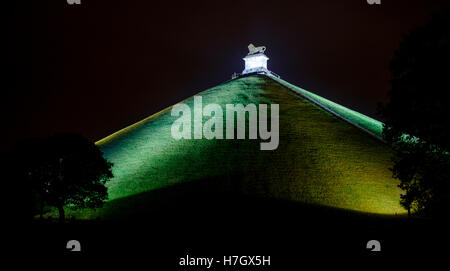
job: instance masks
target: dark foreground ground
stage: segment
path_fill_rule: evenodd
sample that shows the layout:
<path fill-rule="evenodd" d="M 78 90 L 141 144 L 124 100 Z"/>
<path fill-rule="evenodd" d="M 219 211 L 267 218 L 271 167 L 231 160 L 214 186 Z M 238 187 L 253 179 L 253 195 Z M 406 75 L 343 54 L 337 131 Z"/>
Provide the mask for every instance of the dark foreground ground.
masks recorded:
<path fill-rule="evenodd" d="M 410 259 L 417 255 L 439 255 L 448 252 L 448 224 L 442 221 L 394 216 L 382 216 L 359 213 L 292 202 L 245 197 L 236 193 L 215 193 L 208 191 L 201 183 L 187 184 L 123 199 L 126 205 L 117 200 L 117 213 L 115 219 L 92 221 L 69 221 L 64 225 L 46 221 L 34 221 L 28 232 L 36 254 L 67 257 L 91 257 L 97 259 L 105 259 L 109 262 L 134 260 L 143 261 L 150 267 L 160 267 L 155 270 L 292 270 L 287 268 L 301 266 L 303 261 L 320 258 L 326 262 L 327 258 L 337 256 L 344 260 L 351 260 L 357 257 L 391 257 L 402 260 L 404 255 Z M 271 266 L 225 266 L 217 262 L 209 269 L 205 267 L 189 268 L 179 266 L 180 257 L 211 257 L 222 261 L 224 256 L 270 256 Z M 81 253 L 69 252 L 66 248 L 66 243 L 73 238 L 81 243 Z M 366 247 L 367 242 L 373 239 L 381 242 L 381 252 L 371 252 Z"/>

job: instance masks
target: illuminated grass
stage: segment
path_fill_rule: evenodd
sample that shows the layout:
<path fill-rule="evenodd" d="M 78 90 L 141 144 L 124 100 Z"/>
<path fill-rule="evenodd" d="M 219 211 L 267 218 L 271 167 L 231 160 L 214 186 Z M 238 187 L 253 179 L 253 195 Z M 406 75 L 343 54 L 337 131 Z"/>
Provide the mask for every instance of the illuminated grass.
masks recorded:
<path fill-rule="evenodd" d="M 381 138 L 382 134 L 383 125 L 381 122 L 360 113 L 335 103 L 322 97 L 291 84 L 281 79 L 273 77 L 274 79 L 279 81 L 289 86 L 300 93 L 308 97 L 347 120 L 360 127 L 367 130 L 377 136 Z"/>
<path fill-rule="evenodd" d="M 180 183 L 198 180 L 212 179 L 222 176 L 240 176 L 234 180 L 241 194 L 261 197 L 297 201 L 358 211 L 383 214 L 404 213 L 399 204 L 400 191 L 390 171 L 392 151 L 388 146 L 361 130 L 330 114 L 267 76 L 255 75 L 229 81 L 201 93 L 204 106 L 209 103 L 216 103 L 225 108 L 225 104 L 276 103 L 280 105 L 280 144 L 276 151 L 259 151 L 260 140 L 174 140 L 171 136 L 170 129 L 175 117 L 171 117 L 169 108 L 162 111 L 97 142 L 108 160 L 114 163 L 113 173 L 115 177 L 108 185 L 109 202 L 130 196 Z M 292 86 L 304 95 L 312 98 L 375 134 L 380 134 L 381 123 L 299 88 Z M 96 212 L 85 210 L 72 213 L 81 218 L 102 217 L 104 213 L 114 213 L 113 204 L 108 203 Z M 184 101 L 193 111 L 193 97 Z"/>

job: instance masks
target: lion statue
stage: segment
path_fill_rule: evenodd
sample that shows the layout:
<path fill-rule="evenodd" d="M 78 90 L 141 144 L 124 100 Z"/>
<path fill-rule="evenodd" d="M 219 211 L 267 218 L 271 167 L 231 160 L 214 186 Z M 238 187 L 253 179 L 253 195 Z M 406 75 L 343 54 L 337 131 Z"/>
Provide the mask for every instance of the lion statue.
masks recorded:
<path fill-rule="evenodd" d="M 266 49 L 266 47 L 264 46 L 260 46 L 256 47 L 252 44 L 249 44 L 248 47 L 249 51 L 248 55 L 259 53 L 264 53 Z"/>

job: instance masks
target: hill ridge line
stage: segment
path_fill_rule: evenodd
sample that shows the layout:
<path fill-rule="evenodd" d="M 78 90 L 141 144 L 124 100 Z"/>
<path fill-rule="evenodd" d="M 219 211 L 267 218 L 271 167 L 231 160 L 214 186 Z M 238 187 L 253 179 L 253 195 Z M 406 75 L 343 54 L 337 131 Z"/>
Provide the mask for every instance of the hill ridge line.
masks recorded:
<path fill-rule="evenodd" d="M 387 144 L 387 143 L 382 137 L 350 120 L 326 106 L 317 101 L 292 87 L 291 84 L 274 76 L 269 75 L 265 74 L 260 74 L 274 81 L 303 98 L 322 109 L 331 114 L 342 120 L 363 131 L 380 141 Z M 199 92 L 192 96 L 186 98 L 155 113 L 148 116 L 143 119 L 136 122 L 114 132 L 102 138 L 95 142 L 96 145 L 101 145 L 107 142 L 116 136 L 119 136 L 129 130 L 139 126 L 171 109 L 175 105 L 183 102 L 190 99 L 199 94 L 206 92 L 211 89 L 230 82 L 236 80 L 240 79 L 242 77 L 238 77 L 238 78 L 227 80 L 217 85 L 207 89 Z M 347 108 L 331 101 L 311 92 L 311 94 L 315 95 L 332 103 L 342 107 L 353 112 L 375 121 L 377 121 L 365 115 L 353 110 Z M 296 87 L 298 86 L 292 85 Z"/>
<path fill-rule="evenodd" d="M 367 129 L 347 119 L 338 113 L 310 97 L 298 91 L 292 87 L 286 84 L 278 78 L 269 75 L 263 74 L 267 77 L 273 80 L 283 86 L 292 91 L 296 94 L 304 98 L 308 101 L 312 103 L 322 109 L 326 111 L 340 119 L 348 123 L 365 132 L 384 143 L 387 143 L 383 138 L 379 136 Z M 353 111 L 362 115 L 364 114 L 362 114 L 356 111 L 349 109 L 347 109 Z M 366 117 L 371 118 L 369 117 L 364 115 Z M 320 95 L 314 94 L 318 96 Z M 326 98 L 321 97 L 324 99 Z"/>

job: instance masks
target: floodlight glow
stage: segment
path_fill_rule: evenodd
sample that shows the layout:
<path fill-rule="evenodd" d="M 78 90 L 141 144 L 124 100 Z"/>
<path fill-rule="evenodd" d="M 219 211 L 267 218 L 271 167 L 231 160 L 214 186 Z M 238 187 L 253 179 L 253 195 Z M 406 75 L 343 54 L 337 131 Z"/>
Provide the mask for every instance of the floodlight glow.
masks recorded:
<path fill-rule="evenodd" d="M 245 61 L 245 68 L 243 72 L 243 74 L 249 73 L 252 72 L 267 70 L 267 60 L 269 59 L 265 54 L 259 53 L 261 54 L 249 55 L 242 59 Z"/>
<path fill-rule="evenodd" d="M 260 67 L 268 69 L 267 68 L 267 63 L 268 57 L 262 54 L 260 55 L 244 58 L 245 62 L 245 69 L 248 70 L 246 69 L 262 68 Z"/>

